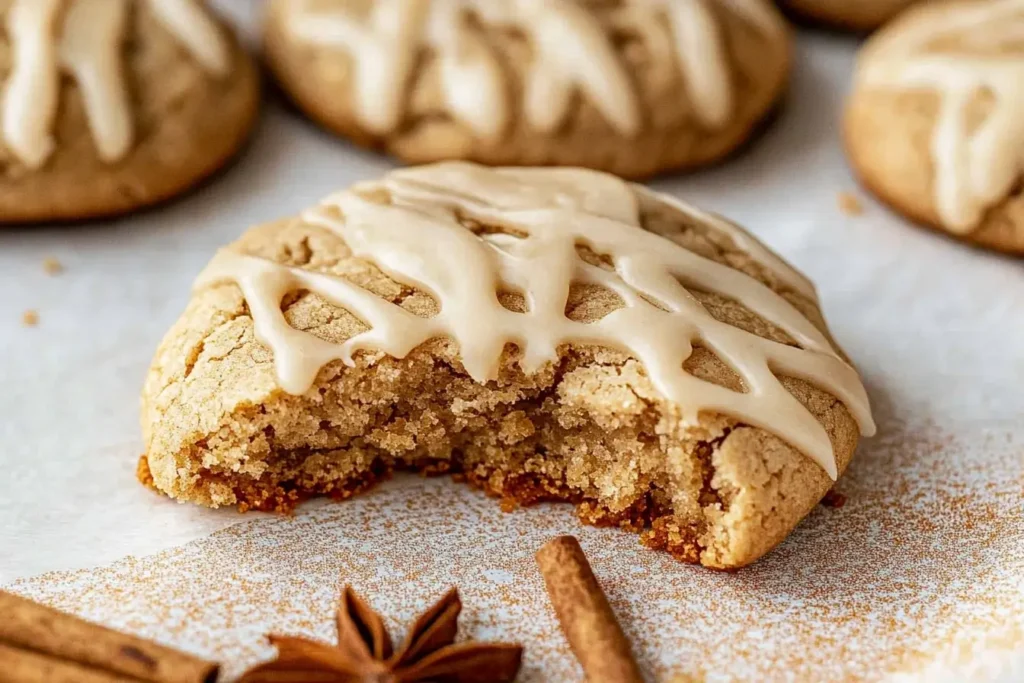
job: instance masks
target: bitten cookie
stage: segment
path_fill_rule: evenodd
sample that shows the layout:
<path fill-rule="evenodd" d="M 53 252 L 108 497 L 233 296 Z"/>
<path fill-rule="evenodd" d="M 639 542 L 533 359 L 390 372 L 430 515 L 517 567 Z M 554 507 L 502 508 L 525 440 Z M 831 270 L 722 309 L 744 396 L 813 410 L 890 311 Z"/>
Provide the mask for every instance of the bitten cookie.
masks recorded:
<path fill-rule="evenodd" d="M 911 10 L 875 35 L 862 50 L 845 119 L 846 148 L 853 166 L 866 186 L 904 215 L 969 242 L 1010 253 L 1024 254 L 1024 55 L 1024 0 L 959 0 L 926 4 Z"/>
<path fill-rule="evenodd" d="M 860 432 L 874 431 L 861 380 L 828 336 L 811 283 L 733 224 L 609 175 L 578 169 L 493 169 L 457 161 L 399 171 L 333 196 L 300 217 L 256 227 L 217 255 L 197 281 L 189 307 L 160 344 L 144 387 L 142 421 L 146 451 L 139 478 L 172 497 L 211 506 L 285 510 L 311 494 L 343 498 L 366 488 L 396 468 L 458 473 L 472 483 L 518 504 L 558 500 L 574 502 L 584 522 L 617 525 L 642 533 L 645 544 L 715 568 L 751 563 L 782 540 L 824 495 L 852 457 Z"/>
<path fill-rule="evenodd" d="M 835 27 L 856 31 L 867 31 L 877 28 L 919 0 L 779 0 L 779 4 L 796 15 L 806 19 Z"/>
<path fill-rule="evenodd" d="M 243 52 L 234 36 L 197 0 L 0 0 L 0 16 L 4 29 L 0 36 L 0 174 L 0 223 L 82 219 L 119 214 L 173 197 L 220 168 L 244 143 L 255 122 L 259 98 L 258 75 L 253 61 Z"/>
<path fill-rule="evenodd" d="M 786 24 L 769 0 L 626 0 L 612 3 L 596 0 L 390 0 L 272 0 L 266 30 L 266 58 L 285 92 L 310 116 L 328 128 L 363 145 L 381 148 L 413 164 L 455 158 L 495 165 L 582 165 L 632 178 L 708 164 L 722 158 L 750 138 L 781 95 L 790 70 L 790 39 Z"/>

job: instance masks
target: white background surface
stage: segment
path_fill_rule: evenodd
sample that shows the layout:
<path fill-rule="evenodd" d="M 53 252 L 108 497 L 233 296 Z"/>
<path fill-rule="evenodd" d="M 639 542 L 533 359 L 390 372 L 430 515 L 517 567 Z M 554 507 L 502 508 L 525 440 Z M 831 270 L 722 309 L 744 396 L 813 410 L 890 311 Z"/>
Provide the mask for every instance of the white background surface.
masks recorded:
<path fill-rule="evenodd" d="M 235 513 L 182 506 L 154 495 L 135 483 L 134 470 L 141 448 L 138 424 L 138 395 L 153 349 L 187 302 L 191 281 L 217 248 L 253 224 L 294 213 L 351 181 L 376 176 L 391 166 L 389 161 L 329 137 L 273 101 L 253 144 L 236 166 L 198 192 L 168 206 L 124 220 L 89 225 L 2 230 L 0 238 L 0 585 L 15 583 L 32 593 L 32 578 L 45 572 L 103 566 L 130 555 L 142 557 L 198 539 L 244 519 Z M 849 218 L 837 209 L 837 192 L 855 189 L 838 141 L 838 116 L 856 45 L 854 39 L 803 32 L 791 96 L 770 130 L 740 157 L 720 167 L 694 175 L 658 180 L 653 187 L 724 214 L 749 228 L 816 281 L 833 331 L 864 374 L 880 424 L 931 424 L 974 444 L 983 434 L 1006 439 L 1019 490 L 1024 431 L 1024 263 L 978 251 L 908 225 L 865 198 L 866 215 Z M 631 540 L 611 532 L 586 532 L 592 542 L 622 543 L 638 553 Z M 67 267 L 56 277 L 45 274 L 41 262 L 52 255 Z M 19 321 L 26 308 L 40 311 L 39 327 L 23 327 Z M 537 517 L 533 513 L 507 516 L 510 532 Z M 252 26 L 252 10 L 238 2 L 232 12 Z M 1008 562 L 1007 568 L 1024 585 L 1022 566 Z M 667 661 L 672 654 L 655 649 L 644 656 Z"/>

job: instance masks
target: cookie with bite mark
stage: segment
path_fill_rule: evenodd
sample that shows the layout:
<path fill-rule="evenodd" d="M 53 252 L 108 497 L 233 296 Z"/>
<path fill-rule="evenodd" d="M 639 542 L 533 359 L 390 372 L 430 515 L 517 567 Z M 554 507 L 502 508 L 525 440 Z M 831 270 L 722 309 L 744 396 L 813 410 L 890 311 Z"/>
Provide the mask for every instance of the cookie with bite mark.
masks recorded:
<path fill-rule="evenodd" d="M 754 561 L 781 541 L 820 500 L 851 460 L 860 435 L 874 431 L 866 394 L 856 372 L 830 337 L 812 283 L 741 229 L 723 219 L 603 173 L 580 169 L 488 168 L 459 161 L 392 172 L 334 195 L 300 216 L 255 227 L 216 255 L 196 282 L 191 302 L 159 346 L 144 386 L 142 416 L 146 453 L 139 466 L 142 480 L 171 497 L 208 506 L 287 510 L 308 496 L 349 497 L 399 469 L 454 474 L 510 502 L 568 501 L 576 505 L 581 521 L 636 530 L 647 545 L 711 567 L 732 568 Z"/>

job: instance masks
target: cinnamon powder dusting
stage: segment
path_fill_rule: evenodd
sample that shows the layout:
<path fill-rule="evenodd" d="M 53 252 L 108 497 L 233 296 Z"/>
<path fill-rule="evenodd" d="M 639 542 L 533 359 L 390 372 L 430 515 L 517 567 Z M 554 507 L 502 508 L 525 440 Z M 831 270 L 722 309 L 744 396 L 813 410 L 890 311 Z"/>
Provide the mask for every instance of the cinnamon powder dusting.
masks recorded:
<path fill-rule="evenodd" d="M 532 553 L 553 535 L 577 534 L 645 671 L 656 680 L 984 680 L 1014 680 L 1024 673 L 1024 557 L 1022 442 L 1007 430 L 952 437 L 933 424 L 914 428 L 888 421 L 878 437 L 866 443 L 840 483 L 846 502 L 841 508 L 817 507 L 784 544 L 753 566 L 728 574 L 680 564 L 667 555 L 643 549 L 632 536 L 614 530 L 579 527 L 568 506 L 538 505 L 507 514 L 475 490 L 448 481 L 404 476 L 344 503 L 317 501 L 301 506 L 294 517 L 260 515 L 201 540 L 145 558 L 128 557 L 104 568 L 52 573 L 15 582 L 8 588 L 30 598 L 224 662 L 230 677 L 273 654 L 262 636 L 269 631 L 309 635 L 330 642 L 334 636 L 333 613 L 342 584 L 351 584 L 387 616 L 387 627 L 397 634 L 431 599 L 456 584 L 466 601 L 461 637 L 483 640 L 516 640 L 526 645 L 521 681 L 577 680 L 582 676 L 551 612 Z"/>

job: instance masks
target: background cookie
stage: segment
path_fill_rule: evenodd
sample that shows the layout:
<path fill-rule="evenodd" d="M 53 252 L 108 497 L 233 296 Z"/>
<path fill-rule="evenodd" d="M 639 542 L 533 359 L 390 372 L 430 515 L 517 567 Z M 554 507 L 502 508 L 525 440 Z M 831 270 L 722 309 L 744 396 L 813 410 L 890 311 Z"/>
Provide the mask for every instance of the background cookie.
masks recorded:
<path fill-rule="evenodd" d="M 908 12 L 876 34 L 863 49 L 845 119 L 846 145 L 851 162 L 866 186 L 903 214 L 967 241 L 1007 252 L 1024 253 L 1024 114 L 1024 0 L 960 0 L 921 6 Z"/>
<path fill-rule="evenodd" d="M 0 0 L 0 14 L 5 30 L 0 35 L 0 174 L 0 222 L 25 222 L 96 217 L 121 213 L 170 198 L 218 169 L 240 148 L 253 126 L 258 109 L 258 76 L 252 60 L 243 52 L 233 35 L 197 0 Z"/>
<path fill-rule="evenodd" d="M 851 30 L 864 31 L 877 28 L 903 10 L 919 0 L 779 0 L 779 4 L 793 13 L 809 20 Z"/>
<path fill-rule="evenodd" d="M 272 0 L 266 30 L 266 57 L 283 88 L 314 120 L 363 145 L 380 147 L 411 163 L 459 157 L 490 164 L 589 166 L 633 178 L 669 169 L 697 166 L 720 159 L 747 139 L 781 94 L 789 72 L 790 39 L 783 19 L 767 0 L 627 0 L 619 4 L 587 0 L 515 0 L 511 2 L 420 0 Z"/>
<path fill-rule="evenodd" d="M 199 278 L 189 307 L 163 340 L 150 369 L 143 395 L 144 456 L 139 478 L 172 497 L 207 505 L 286 510 L 308 495 L 349 496 L 372 485 L 394 468 L 457 473 L 492 493 L 523 504 L 547 500 L 575 501 L 583 521 L 620 525 L 642 533 L 646 543 L 686 561 L 724 568 L 750 563 L 781 541 L 824 495 L 854 454 L 860 424 L 866 434 L 873 430 L 864 387 L 829 338 L 812 284 L 737 226 L 604 174 L 578 169 L 493 169 L 453 162 L 399 171 L 333 196 L 301 217 L 258 226 L 218 254 Z"/>

